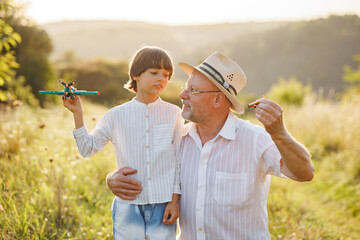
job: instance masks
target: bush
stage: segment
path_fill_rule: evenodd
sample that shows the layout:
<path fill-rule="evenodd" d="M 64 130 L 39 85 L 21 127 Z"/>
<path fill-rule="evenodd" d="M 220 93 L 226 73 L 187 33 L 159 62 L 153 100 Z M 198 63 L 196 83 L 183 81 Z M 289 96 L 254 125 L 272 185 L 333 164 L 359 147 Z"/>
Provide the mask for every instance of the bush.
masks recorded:
<path fill-rule="evenodd" d="M 285 78 L 280 78 L 277 84 L 273 85 L 270 90 L 267 94 L 266 93 L 267 97 L 276 102 L 280 104 L 282 104 L 302 105 L 302 104 L 306 96 L 312 92 L 312 88 L 309 85 L 305 86 L 299 81 L 294 77 L 292 77 L 288 80 L 283 79 Z"/>

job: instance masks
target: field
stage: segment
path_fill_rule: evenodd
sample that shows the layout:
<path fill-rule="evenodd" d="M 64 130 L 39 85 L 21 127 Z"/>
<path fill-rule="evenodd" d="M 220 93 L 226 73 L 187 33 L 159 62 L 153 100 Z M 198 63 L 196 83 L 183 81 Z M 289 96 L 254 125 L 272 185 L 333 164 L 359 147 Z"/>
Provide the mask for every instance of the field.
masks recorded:
<path fill-rule="evenodd" d="M 112 239 L 112 224 L 110 208 L 113 197 L 112 193 L 106 188 L 105 179 L 106 174 L 115 169 L 114 153 L 111 145 L 92 158 L 84 159 L 79 155 L 72 135 L 73 121 L 71 113 L 61 106 L 55 106 L 50 109 L 32 109 L 26 106 L 20 106 L 14 109 L 1 110 L 0 115 L 0 236 L 4 239 Z M 359 99 L 354 99 L 347 102 L 336 102 L 309 97 L 301 107 L 285 106 L 285 118 L 289 131 L 310 150 L 316 168 L 314 181 L 306 183 L 298 183 L 290 180 L 273 177 L 268 203 L 269 215 L 269 229 L 273 239 L 360 239 L 360 116 Z M 85 102 L 84 109 L 88 129 L 92 129 L 99 118 L 108 110 L 104 107 Z M 251 113 L 244 116 L 258 124 Z"/>

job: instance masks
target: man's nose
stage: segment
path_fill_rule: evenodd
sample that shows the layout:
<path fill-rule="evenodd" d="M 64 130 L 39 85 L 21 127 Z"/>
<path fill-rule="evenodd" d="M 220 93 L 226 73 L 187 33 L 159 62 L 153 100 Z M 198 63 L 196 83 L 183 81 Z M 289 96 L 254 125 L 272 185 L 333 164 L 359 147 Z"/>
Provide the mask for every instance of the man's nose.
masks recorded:
<path fill-rule="evenodd" d="M 186 89 L 184 89 L 180 92 L 179 97 L 182 99 L 188 99 L 189 97 L 187 93 Z"/>

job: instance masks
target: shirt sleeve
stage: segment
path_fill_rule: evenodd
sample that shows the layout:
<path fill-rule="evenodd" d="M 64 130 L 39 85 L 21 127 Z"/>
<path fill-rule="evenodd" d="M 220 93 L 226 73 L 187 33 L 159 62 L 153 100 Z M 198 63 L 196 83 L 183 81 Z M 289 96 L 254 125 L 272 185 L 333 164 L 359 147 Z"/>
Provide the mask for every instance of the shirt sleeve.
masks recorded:
<path fill-rule="evenodd" d="M 73 129 L 73 135 L 75 139 L 78 149 L 80 153 L 83 157 L 89 157 L 95 155 L 98 151 L 103 149 L 111 139 L 110 131 L 108 121 L 108 116 L 106 113 L 99 121 L 94 129 L 89 133 L 85 125 L 78 129 Z"/>
<path fill-rule="evenodd" d="M 180 151 L 180 145 L 182 137 L 182 130 L 184 125 L 184 121 L 181 116 L 181 112 L 179 110 L 178 115 L 176 121 L 175 127 L 173 140 L 173 144 L 175 152 L 176 163 L 175 174 L 175 179 L 173 193 L 180 194 L 181 194 L 180 181 L 181 156 Z"/>
<path fill-rule="evenodd" d="M 256 146 L 256 157 L 258 160 L 263 173 L 277 176 L 282 177 L 280 164 L 281 156 L 275 144 L 268 133 L 264 130 L 259 134 L 259 135 L 257 139 Z"/>

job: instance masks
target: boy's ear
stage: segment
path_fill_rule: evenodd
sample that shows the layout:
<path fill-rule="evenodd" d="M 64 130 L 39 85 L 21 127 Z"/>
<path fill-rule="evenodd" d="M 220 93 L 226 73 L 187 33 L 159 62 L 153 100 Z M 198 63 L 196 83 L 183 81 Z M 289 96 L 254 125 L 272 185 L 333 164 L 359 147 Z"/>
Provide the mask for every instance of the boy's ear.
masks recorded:
<path fill-rule="evenodd" d="M 140 76 L 131 76 L 132 79 L 136 81 L 138 81 L 139 77 Z"/>

